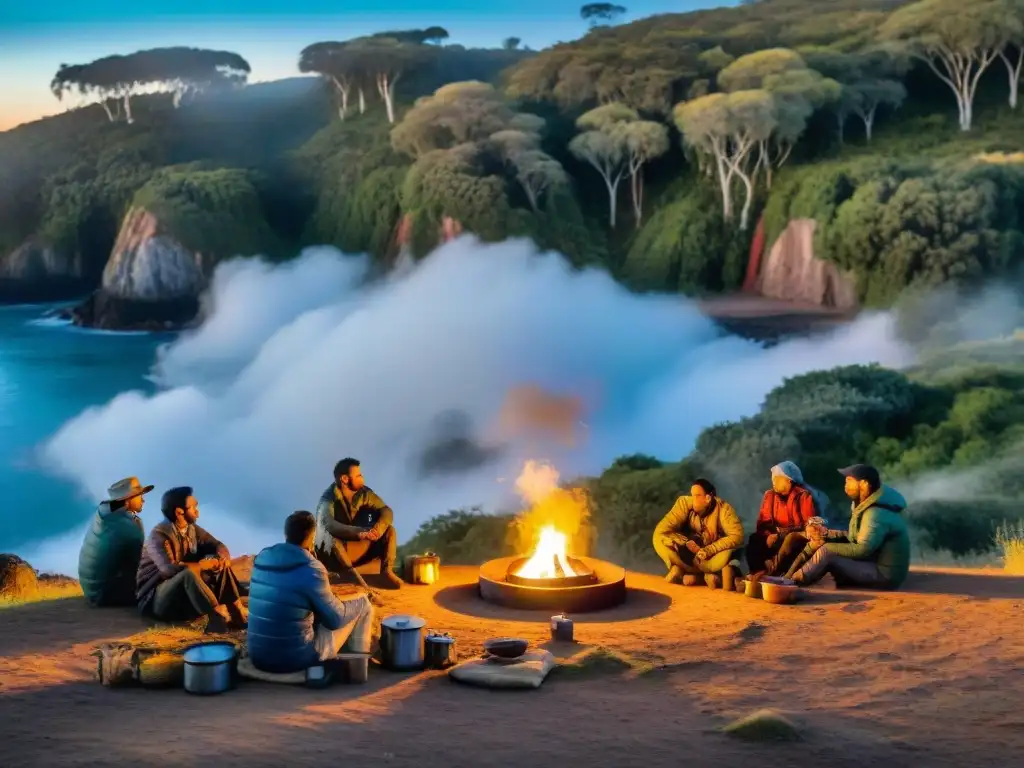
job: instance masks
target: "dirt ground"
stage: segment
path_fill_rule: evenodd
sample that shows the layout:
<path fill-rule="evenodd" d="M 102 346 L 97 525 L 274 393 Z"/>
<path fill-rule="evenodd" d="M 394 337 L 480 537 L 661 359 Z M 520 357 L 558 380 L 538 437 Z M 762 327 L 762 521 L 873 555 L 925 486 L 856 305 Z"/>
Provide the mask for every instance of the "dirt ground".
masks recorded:
<path fill-rule="evenodd" d="M 589 669 L 573 675 L 556 669 L 540 690 L 505 692 L 466 688 L 450 682 L 443 673 L 398 674 L 374 669 L 366 686 L 337 686 L 323 691 L 251 682 L 219 697 L 193 697 L 181 691 L 104 689 L 95 679 L 94 646 L 138 632 L 144 625 L 131 610 L 90 609 L 77 597 L 0 610 L 0 741 L 4 766 L 111 765 L 280 766 L 284 765 L 421 766 L 429 761 L 448 766 L 764 766 L 794 763 L 841 766 L 986 766 L 1019 764 L 1024 750 L 1024 578 L 972 571 L 916 571 L 900 594 L 871 594 L 821 589 L 794 606 L 774 606 L 739 595 L 667 585 L 655 577 L 630 573 L 628 603 L 607 612 L 575 616 L 577 647 L 550 647 L 562 659 L 598 645 L 630 656 L 635 669 Z M 454 633 L 463 656 L 477 656 L 486 637 L 516 635 L 541 643 L 548 640 L 547 614 L 512 611 L 480 602 L 475 591 L 475 568 L 445 567 L 439 584 L 388 593 L 384 613 L 415 613 L 427 619 L 429 628 Z M 799 743 L 747 743 L 718 732 L 725 723 L 763 707 L 777 708 L 798 725 L 804 737 Z"/>

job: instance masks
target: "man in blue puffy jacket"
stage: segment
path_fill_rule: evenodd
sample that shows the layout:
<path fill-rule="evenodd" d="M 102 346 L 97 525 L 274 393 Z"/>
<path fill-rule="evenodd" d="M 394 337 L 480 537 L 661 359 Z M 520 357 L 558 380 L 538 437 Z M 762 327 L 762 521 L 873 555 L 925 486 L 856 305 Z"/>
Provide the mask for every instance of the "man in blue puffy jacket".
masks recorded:
<path fill-rule="evenodd" d="M 326 569 L 312 553 L 317 523 L 311 512 L 299 511 L 289 516 L 285 523 L 285 542 L 263 549 L 254 560 L 249 597 L 248 654 L 253 665 L 258 669 L 272 673 L 287 673 L 300 671 L 337 655 L 343 649 L 357 653 L 371 653 L 374 610 L 366 594 L 341 600 L 332 593 Z"/>

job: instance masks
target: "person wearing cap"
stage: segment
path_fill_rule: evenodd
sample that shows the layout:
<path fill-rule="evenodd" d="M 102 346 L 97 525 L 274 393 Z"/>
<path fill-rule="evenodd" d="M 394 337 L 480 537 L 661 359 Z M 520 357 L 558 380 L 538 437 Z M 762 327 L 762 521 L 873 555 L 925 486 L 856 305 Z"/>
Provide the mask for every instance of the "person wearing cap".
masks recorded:
<path fill-rule="evenodd" d="M 333 594 L 326 569 L 313 554 L 316 520 L 309 511 L 297 511 L 287 518 L 284 527 L 285 541 L 262 550 L 254 559 L 249 602 L 250 615 L 247 636 L 249 659 L 256 668 L 271 673 L 297 672 L 334 657 L 345 648 L 350 652 L 369 654 L 372 650 L 375 611 L 367 595 L 360 594 L 341 599 Z"/>
<path fill-rule="evenodd" d="M 757 520 L 755 532 L 751 534 L 744 552 L 752 578 L 783 574 L 808 542 L 804 534 L 808 521 L 821 511 L 816 509 L 815 498 L 811 489 L 806 486 L 800 469 L 793 461 L 784 461 L 771 468 L 772 487 L 764 493 Z"/>
<path fill-rule="evenodd" d="M 162 497 L 161 508 L 165 520 L 154 526 L 145 542 L 137 575 L 136 597 L 139 609 L 143 615 L 167 622 L 190 621 L 205 615 L 211 620 L 208 628 L 226 629 L 230 626 L 241 627 L 247 623 L 247 610 L 242 602 L 238 581 L 233 571 L 227 547 L 196 523 L 199 516 L 199 506 L 191 487 L 184 486 L 169 489 Z"/>
<path fill-rule="evenodd" d="M 137 477 L 127 477 L 108 487 L 108 498 L 100 502 L 90 526 L 85 535 L 79 554 L 78 573 L 80 585 L 89 604 L 98 607 L 135 605 L 135 580 L 145 537 L 144 527 L 138 516 L 144 506 L 144 496 L 154 489 L 154 485 L 142 486 Z"/>
<path fill-rule="evenodd" d="M 686 586 L 695 586 L 701 576 L 707 586 L 732 592 L 739 565 L 736 552 L 743 545 L 744 531 L 742 522 L 731 505 L 717 496 L 716 487 L 709 481 L 702 478 L 694 481 L 690 496 L 680 496 L 672 508 L 656 526 L 653 537 L 654 549 L 669 570 L 665 581 Z"/>
<path fill-rule="evenodd" d="M 845 477 L 844 491 L 851 500 L 852 511 L 848 531 L 827 530 L 811 526 L 808 530 L 811 540 L 786 574 L 801 585 L 813 584 L 830 573 L 839 587 L 856 587 L 880 589 L 898 589 L 909 573 L 910 545 L 908 526 L 903 514 L 907 505 L 903 496 L 896 490 L 883 484 L 877 469 L 868 464 L 857 464 L 838 471 Z"/>

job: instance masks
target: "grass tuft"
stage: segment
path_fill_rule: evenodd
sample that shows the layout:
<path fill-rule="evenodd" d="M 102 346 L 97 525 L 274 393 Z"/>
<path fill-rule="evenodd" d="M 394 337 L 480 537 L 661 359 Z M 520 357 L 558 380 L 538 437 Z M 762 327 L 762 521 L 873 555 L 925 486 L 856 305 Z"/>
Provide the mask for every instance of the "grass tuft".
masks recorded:
<path fill-rule="evenodd" d="M 1015 575 L 1024 575 L 1024 522 L 1018 522 L 1014 524 L 1005 524 L 997 529 L 996 536 L 996 544 L 1001 552 L 1003 567 L 1007 573 Z"/>
<path fill-rule="evenodd" d="M 795 725 L 788 719 L 780 713 L 771 709 L 761 709 L 724 726 L 722 732 L 743 740 L 758 742 L 781 741 L 798 741 L 802 738 Z"/>

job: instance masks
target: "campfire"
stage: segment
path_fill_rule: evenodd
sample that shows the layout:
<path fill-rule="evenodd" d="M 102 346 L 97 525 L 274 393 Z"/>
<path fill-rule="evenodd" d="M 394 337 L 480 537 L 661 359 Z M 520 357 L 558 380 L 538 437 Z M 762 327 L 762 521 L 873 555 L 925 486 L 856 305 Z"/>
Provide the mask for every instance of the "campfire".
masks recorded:
<path fill-rule="evenodd" d="M 482 565 L 478 584 L 481 596 L 485 599 L 516 607 L 573 611 L 600 610 L 622 602 L 626 598 L 625 572 L 622 568 L 587 556 L 592 540 L 588 499 L 581 490 L 563 488 L 558 485 L 558 473 L 552 467 L 530 461 L 516 482 L 517 489 L 530 506 L 514 523 L 516 547 L 523 554 L 491 561 Z"/>
<path fill-rule="evenodd" d="M 568 537 L 550 525 L 542 528 L 533 554 L 528 558 L 517 559 L 509 566 L 506 578 L 509 582 L 529 586 L 568 586 L 591 583 L 597 579 L 594 572 L 578 559 L 567 554 Z"/>

